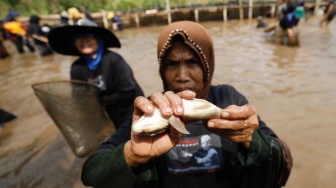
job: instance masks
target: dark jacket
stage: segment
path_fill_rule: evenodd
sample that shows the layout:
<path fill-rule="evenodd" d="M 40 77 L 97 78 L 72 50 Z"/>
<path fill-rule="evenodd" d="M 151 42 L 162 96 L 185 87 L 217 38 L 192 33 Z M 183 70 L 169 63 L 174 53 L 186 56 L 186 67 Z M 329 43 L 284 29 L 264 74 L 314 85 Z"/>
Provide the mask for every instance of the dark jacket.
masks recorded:
<path fill-rule="evenodd" d="M 131 68 L 120 55 L 114 52 L 110 51 L 105 51 L 103 56 L 101 62 L 95 70 L 90 70 L 87 65 L 86 60 L 82 57 L 76 60 L 71 67 L 71 80 L 78 80 L 87 81 L 96 85 L 101 89 L 99 99 L 106 109 L 109 116 L 118 128 L 121 123 L 125 121 L 126 117 L 132 114 L 134 107 L 134 99 L 138 96 L 142 96 L 144 95 L 142 90 L 133 76 L 133 72 Z"/>

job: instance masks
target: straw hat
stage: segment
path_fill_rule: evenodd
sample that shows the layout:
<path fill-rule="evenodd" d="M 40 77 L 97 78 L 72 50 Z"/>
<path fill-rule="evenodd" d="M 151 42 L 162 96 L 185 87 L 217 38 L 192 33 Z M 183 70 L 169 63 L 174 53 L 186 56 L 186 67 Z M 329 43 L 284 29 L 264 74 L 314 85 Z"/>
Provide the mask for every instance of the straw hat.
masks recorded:
<path fill-rule="evenodd" d="M 114 16 L 114 12 L 109 12 L 107 15 L 108 20 L 109 19 L 112 19 Z"/>
<path fill-rule="evenodd" d="M 84 15 L 77 9 L 78 8 L 72 7 L 67 10 L 68 14 L 71 18 L 78 19 L 84 17 Z"/>
<path fill-rule="evenodd" d="M 58 53 L 66 55 L 73 55 L 77 56 L 81 55 L 77 50 L 73 43 L 73 40 L 74 36 L 83 33 L 91 33 L 101 37 L 104 43 L 104 48 L 106 49 L 110 47 L 114 47 L 119 48 L 121 47 L 119 40 L 111 31 L 99 26 L 74 25 L 70 25 L 66 26 L 63 26 L 52 29 L 48 35 L 49 46 L 50 45 L 52 49 Z"/>

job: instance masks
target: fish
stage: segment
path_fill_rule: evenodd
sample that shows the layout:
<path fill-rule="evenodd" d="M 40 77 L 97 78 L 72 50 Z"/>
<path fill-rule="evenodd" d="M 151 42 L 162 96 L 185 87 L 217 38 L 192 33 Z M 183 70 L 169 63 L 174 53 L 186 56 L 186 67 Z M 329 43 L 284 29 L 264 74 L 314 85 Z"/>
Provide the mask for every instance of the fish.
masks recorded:
<path fill-rule="evenodd" d="M 132 133 L 135 134 L 151 135 L 151 136 L 159 134 L 166 131 L 171 124 L 175 129 L 184 134 L 190 134 L 185 128 L 181 121 L 185 123 L 189 123 L 202 120 L 206 120 L 220 118 L 221 109 L 215 105 L 203 99 L 195 98 L 191 100 L 182 99 L 183 109 L 184 107 L 184 114 L 181 116 L 179 118 L 173 115 L 169 117 L 163 117 L 161 114 L 159 109 L 155 106 L 154 112 L 150 115 L 146 115 L 141 116 L 139 120 L 134 122 L 131 129 Z"/>

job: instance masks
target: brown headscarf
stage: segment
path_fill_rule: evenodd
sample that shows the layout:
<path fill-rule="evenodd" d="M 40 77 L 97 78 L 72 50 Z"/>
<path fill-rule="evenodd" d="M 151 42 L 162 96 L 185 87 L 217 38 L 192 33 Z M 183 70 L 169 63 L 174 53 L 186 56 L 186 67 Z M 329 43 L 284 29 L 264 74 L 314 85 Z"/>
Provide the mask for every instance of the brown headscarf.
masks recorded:
<path fill-rule="evenodd" d="M 198 54 L 199 58 L 201 59 L 204 76 L 204 88 L 196 97 L 198 98 L 207 99 L 210 88 L 214 70 L 214 55 L 213 44 L 212 40 L 210 36 L 203 26 L 195 22 L 189 21 L 179 21 L 170 24 L 161 32 L 158 38 L 158 43 L 157 52 L 159 64 L 159 69 L 161 78 L 163 82 L 164 90 L 167 91 L 168 87 L 166 81 L 164 77 L 164 67 L 162 61 L 164 56 L 167 51 L 172 45 L 172 40 L 177 40 L 173 37 L 179 35 L 183 38 L 185 44 L 187 45 Z"/>

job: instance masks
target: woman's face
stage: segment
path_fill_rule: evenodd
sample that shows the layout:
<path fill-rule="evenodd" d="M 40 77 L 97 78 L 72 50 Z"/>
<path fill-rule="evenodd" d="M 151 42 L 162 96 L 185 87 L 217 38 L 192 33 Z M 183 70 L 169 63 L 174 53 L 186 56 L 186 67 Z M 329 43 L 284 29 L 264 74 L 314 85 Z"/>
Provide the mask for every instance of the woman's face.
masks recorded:
<path fill-rule="evenodd" d="M 174 41 L 171 47 L 167 52 L 163 60 L 164 77 L 166 80 L 169 90 L 175 92 L 175 93 L 180 91 L 187 90 L 187 89 L 193 91 L 197 94 L 201 92 L 204 88 L 204 76 L 203 71 L 201 65 L 201 61 L 195 52 L 187 45 L 180 41 Z"/>
<path fill-rule="evenodd" d="M 76 37 L 74 42 L 75 44 L 75 46 L 80 53 L 84 55 L 94 55 L 98 49 L 98 42 L 94 35 L 81 35 L 77 37 Z"/>

